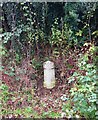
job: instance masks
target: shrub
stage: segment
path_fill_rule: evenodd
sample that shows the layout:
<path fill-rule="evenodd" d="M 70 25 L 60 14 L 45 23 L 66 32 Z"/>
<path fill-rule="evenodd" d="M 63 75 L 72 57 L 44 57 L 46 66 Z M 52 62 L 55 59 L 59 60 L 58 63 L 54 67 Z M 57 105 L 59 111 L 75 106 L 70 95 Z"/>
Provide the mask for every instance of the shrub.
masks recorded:
<path fill-rule="evenodd" d="M 82 54 L 79 60 L 78 59 L 78 64 L 79 70 L 74 72 L 72 76 L 68 78 L 69 82 L 67 83 L 72 84 L 73 84 L 73 86 L 70 91 L 71 95 L 70 93 L 70 97 L 72 100 L 71 99 L 70 104 L 73 103 L 71 107 L 67 107 L 68 110 L 72 109 L 73 111 L 72 116 L 76 116 L 74 115 L 77 114 L 82 117 L 84 117 L 88 119 L 92 118 L 94 119 L 96 118 L 95 114 L 97 110 L 96 105 L 96 101 L 97 103 L 96 99 L 97 97 L 95 91 L 96 81 L 98 78 L 95 64 L 91 63 L 88 62 L 90 61 L 89 58 L 90 54 L 93 60 L 93 58 L 96 59 L 93 57 L 97 57 L 95 56 L 94 56 L 95 48 L 93 45 L 83 56 Z M 65 107 L 68 106 L 66 103 Z"/>

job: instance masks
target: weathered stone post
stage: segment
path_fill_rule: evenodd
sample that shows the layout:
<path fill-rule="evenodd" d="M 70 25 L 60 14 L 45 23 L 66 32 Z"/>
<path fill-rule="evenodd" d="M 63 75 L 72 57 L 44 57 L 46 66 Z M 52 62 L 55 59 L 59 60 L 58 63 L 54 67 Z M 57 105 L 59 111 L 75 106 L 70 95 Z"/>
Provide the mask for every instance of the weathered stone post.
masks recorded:
<path fill-rule="evenodd" d="M 43 65 L 44 71 L 44 87 L 49 88 L 47 89 L 52 89 L 55 85 L 55 74 L 54 63 L 50 61 L 46 61 L 46 63 L 45 61 Z"/>

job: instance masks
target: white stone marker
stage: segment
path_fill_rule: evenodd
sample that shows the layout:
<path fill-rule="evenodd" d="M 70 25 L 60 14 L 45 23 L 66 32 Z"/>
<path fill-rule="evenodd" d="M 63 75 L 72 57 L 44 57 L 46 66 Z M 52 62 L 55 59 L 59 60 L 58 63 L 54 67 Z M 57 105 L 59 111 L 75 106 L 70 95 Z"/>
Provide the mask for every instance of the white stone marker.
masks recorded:
<path fill-rule="evenodd" d="M 44 87 L 49 88 L 47 89 L 52 89 L 55 85 L 55 74 L 54 63 L 50 61 L 46 61 L 46 63 L 45 61 L 43 65 L 44 69 Z"/>

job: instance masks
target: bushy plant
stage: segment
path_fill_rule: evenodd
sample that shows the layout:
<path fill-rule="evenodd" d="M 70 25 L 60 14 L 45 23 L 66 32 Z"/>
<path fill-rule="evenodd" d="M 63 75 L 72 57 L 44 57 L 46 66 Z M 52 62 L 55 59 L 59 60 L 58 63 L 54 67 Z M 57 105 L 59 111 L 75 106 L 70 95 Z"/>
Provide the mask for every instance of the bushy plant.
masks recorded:
<path fill-rule="evenodd" d="M 51 33 L 51 38 L 49 40 L 51 46 L 55 46 L 60 47 L 60 49 L 64 48 L 64 50 L 67 45 L 71 46 L 79 44 L 78 43 L 78 41 L 76 36 L 74 32 L 71 28 L 67 23 L 63 23 L 62 26 L 64 27 L 60 28 L 59 29 L 58 20 L 59 19 L 55 19 L 55 21 L 53 25 L 52 24 Z"/>
<path fill-rule="evenodd" d="M 54 24 L 54 26 L 53 24 L 51 30 L 52 34 L 51 37 L 49 41 L 51 45 L 55 45 L 59 47 L 61 45 L 62 39 L 62 35 L 61 31 L 58 27 L 58 19 L 55 19 Z"/>
<path fill-rule="evenodd" d="M 89 50 L 83 55 L 81 55 L 80 59 L 78 61 L 78 65 L 79 69 L 74 72 L 72 76 L 68 78 L 68 82 L 69 84 L 73 84 L 73 86 L 70 91 L 71 95 L 70 93 L 70 98 L 72 99 L 70 103 L 70 104 L 73 103 L 73 106 L 69 107 L 67 107 L 68 110 L 72 109 L 73 111 L 72 116 L 74 117 L 77 113 L 80 117 L 84 117 L 88 119 L 96 119 L 96 118 L 95 114 L 97 110 L 96 105 L 97 96 L 95 92 L 96 90 L 96 83 L 98 78 L 97 74 L 96 67 L 93 63 L 94 62 L 90 63 L 89 64 L 90 60 L 89 56 L 90 54 L 93 60 L 95 56 L 96 57 L 95 55 L 94 57 L 94 53 L 95 47 L 93 46 L 91 46 Z M 67 106 L 67 105 L 68 104 L 64 105 Z"/>

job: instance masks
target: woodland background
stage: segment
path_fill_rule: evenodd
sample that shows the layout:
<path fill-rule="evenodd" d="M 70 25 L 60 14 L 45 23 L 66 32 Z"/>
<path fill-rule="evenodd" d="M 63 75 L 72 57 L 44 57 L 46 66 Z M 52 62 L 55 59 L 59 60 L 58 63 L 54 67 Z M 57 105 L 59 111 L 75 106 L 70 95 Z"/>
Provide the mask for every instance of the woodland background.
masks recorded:
<path fill-rule="evenodd" d="M 0 4 L 1 14 L 0 18 L 2 25 L 0 29 L 0 55 L 2 59 L 2 63 L 0 67 L 1 80 L 2 82 L 0 88 L 0 102 L 1 111 L 0 116 L 3 118 L 53 118 L 66 118 L 64 119 L 73 118 L 78 118 L 91 119 L 95 120 L 98 113 L 96 106 L 97 104 L 97 92 L 96 88 L 98 84 L 97 82 L 98 76 L 97 74 L 98 72 L 97 68 L 98 64 L 98 28 L 98 2 L 79 2 L 75 3 L 67 2 L 22 2 L 18 3 L 14 2 L 6 2 Z M 53 89 L 49 90 L 43 87 L 43 64 L 46 60 L 50 60 L 55 63 L 56 77 L 56 85 Z"/>

